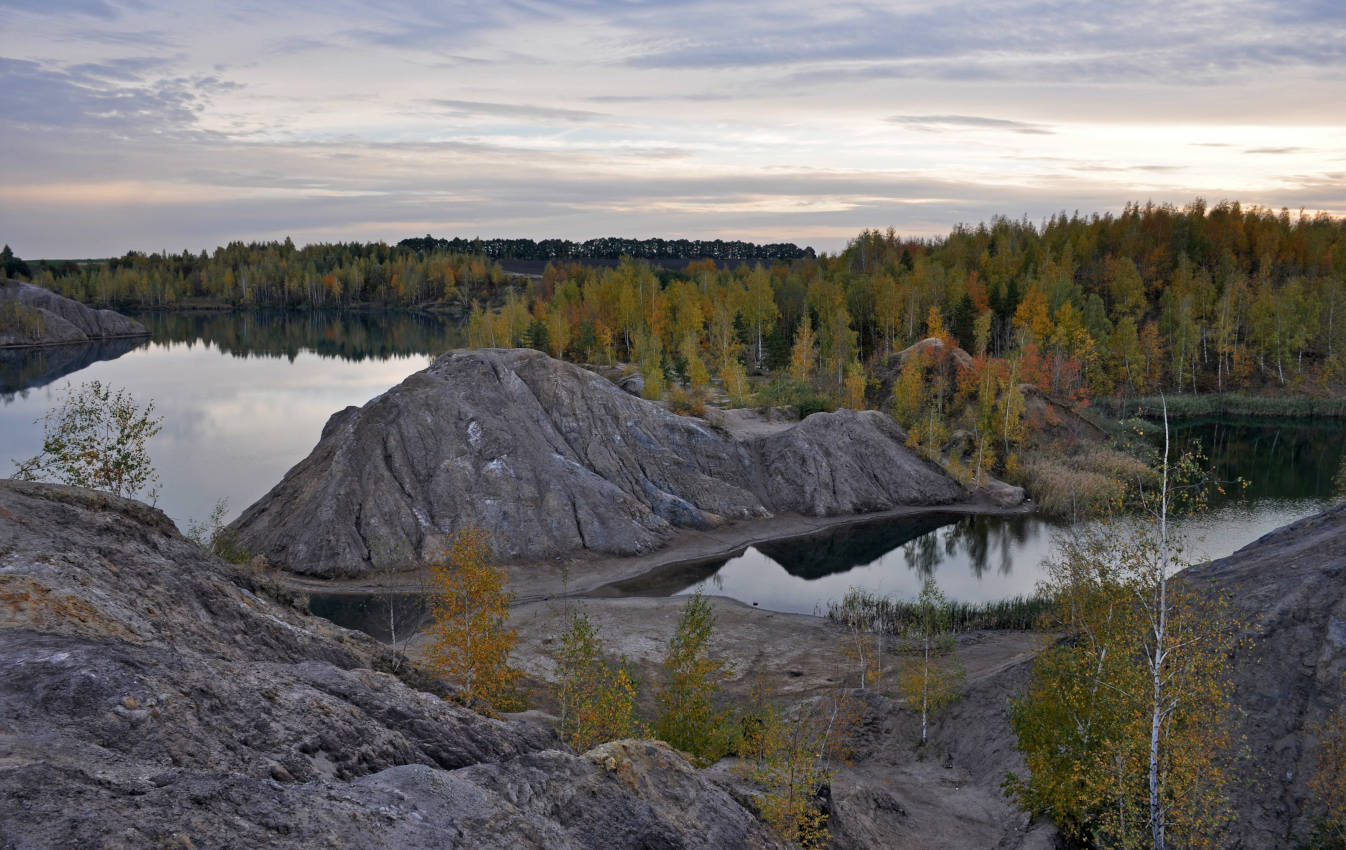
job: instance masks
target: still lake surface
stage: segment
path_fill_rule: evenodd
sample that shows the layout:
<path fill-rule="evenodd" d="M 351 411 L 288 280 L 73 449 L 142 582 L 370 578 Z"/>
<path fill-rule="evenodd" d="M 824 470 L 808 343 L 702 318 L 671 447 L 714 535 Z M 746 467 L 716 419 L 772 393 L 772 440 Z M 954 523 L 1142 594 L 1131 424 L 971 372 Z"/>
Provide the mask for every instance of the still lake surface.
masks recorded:
<path fill-rule="evenodd" d="M 329 415 L 349 405 L 361 405 L 427 365 L 433 356 L 461 342 L 455 324 L 435 316 L 400 314 L 257 313 L 141 316 L 154 333 L 151 342 L 0 354 L 0 475 L 12 469 L 10 461 L 36 455 L 41 444 L 40 416 L 62 398 L 66 387 L 95 379 L 129 390 L 141 403 L 153 399 L 165 426 L 149 447 L 162 481 L 158 504 L 181 527 L 207 517 L 218 500 L 228 499 L 228 520 L 265 493 L 313 448 Z M 948 597 L 974 603 L 1033 593 L 1042 560 L 1050 555 L 1057 526 L 1034 516 L 991 517 L 931 514 L 912 519 L 847 525 L 822 534 L 761 544 L 731 558 L 679 567 L 613 588 L 615 593 L 665 595 L 701 589 L 773 610 L 813 613 L 854 586 L 896 597 L 914 597 L 924 575 L 933 574 Z M 1246 477 L 1251 486 L 1214 504 L 1206 516 L 1181 523 L 1189 561 L 1226 555 L 1272 529 L 1332 505 L 1332 480 L 1346 455 L 1346 423 L 1319 420 L 1211 419 L 1176 423 L 1174 431 L 1180 445 L 1198 440 L 1224 480 Z M 351 621 L 378 613 L 352 611 L 342 618 Z"/>

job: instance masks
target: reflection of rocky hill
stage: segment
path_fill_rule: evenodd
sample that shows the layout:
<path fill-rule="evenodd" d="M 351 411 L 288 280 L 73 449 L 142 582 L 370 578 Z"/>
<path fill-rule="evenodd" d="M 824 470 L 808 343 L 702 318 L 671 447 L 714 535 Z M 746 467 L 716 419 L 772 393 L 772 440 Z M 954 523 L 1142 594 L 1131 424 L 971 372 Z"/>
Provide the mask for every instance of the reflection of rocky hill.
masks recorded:
<path fill-rule="evenodd" d="M 810 580 L 869 564 L 891 551 L 936 529 L 957 520 L 955 516 L 946 514 L 923 514 L 916 517 L 850 525 L 812 536 L 760 543 L 755 546 L 760 552 L 782 566 L 791 575 Z"/>
<path fill-rule="evenodd" d="M 0 348 L 0 394 L 10 394 L 47 385 L 64 376 L 83 369 L 97 362 L 115 359 L 146 343 L 143 339 L 123 338 L 66 345 L 31 348 Z"/>
<path fill-rule="evenodd" d="M 76 488 L 0 480 L 0 846 L 28 848 L 125 847 L 442 848 L 763 848 L 779 846 L 752 815 L 663 744 L 629 741 L 606 745 L 580 757 L 564 750 L 551 733 L 522 722 L 490 720 L 373 668 L 390 669 L 390 653 L 372 640 L 262 596 L 256 576 L 223 563 L 182 537 L 162 513 L 143 504 Z"/>

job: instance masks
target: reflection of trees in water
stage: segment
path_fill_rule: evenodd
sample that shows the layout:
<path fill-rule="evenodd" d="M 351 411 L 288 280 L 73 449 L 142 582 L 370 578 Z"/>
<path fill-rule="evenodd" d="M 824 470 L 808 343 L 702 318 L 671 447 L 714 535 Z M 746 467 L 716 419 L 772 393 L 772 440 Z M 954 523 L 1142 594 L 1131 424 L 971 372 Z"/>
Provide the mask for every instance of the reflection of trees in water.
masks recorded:
<path fill-rule="evenodd" d="M 459 323 L 431 313 L 379 311 L 357 312 L 271 310 L 273 311 L 148 313 L 137 316 L 151 331 L 155 342 L 193 344 L 201 341 L 235 357 L 262 356 L 293 358 L 306 350 L 322 356 L 354 361 L 443 352 L 464 343 Z"/>
<path fill-rule="evenodd" d="M 1227 418 L 1203 419 L 1180 423 L 1172 431 L 1179 450 L 1194 448 L 1198 443 L 1221 480 L 1231 481 L 1241 476 L 1250 482 L 1248 489 L 1228 488 L 1228 498 L 1246 497 L 1250 499 L 1329 498 L 1333 495 L 1333 475 L 1344 460 L 1343 440 L 1346 436 L 1346 425 L 1337 420 L 1307 419 L 1302 420 Z M 1223 501 L 1217 493 L 1212 501 Z"/>
<path fill-rule="evenodd" d="M 1038 521 L 1025 515 L 1008 517 L 986 516 L 968 516 L 942 530 L 942 540 L 938 534 L 930 534 L 923 538 L 911 541 L 902 548 L 908 566 L 923 578 L 932 575 L 942 560 L 956 560 L 961 555 L 968 563 L 974 577 L 981 579 L 991 566 L 994 556 L 998 554 L 997 571 L 1002 575 L 1011 575 L 1014 564 L 1014 553 L 1020 550 L 1028 540 L 1031 523 Z"/>

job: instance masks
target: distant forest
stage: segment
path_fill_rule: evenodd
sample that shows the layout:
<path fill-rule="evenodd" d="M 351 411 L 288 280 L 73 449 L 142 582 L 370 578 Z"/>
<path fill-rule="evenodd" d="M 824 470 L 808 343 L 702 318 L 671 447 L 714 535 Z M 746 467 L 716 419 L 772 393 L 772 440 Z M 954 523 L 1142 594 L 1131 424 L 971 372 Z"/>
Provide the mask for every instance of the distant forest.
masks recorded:
<path fill-rule="evenodd" d="M 650 260 L 685 260 L 710 259 L 720 262 L 740 263 L 746 261 L 787 261 L 815 257 L 814 249 L 786 243 L 760 245 L 742 241 L 666 239 L 655 238 L 643 240 L 612 237 L 598 238 L 579 242 L 557 239 L 534 241 L 530 239 L 444 239 L 428 236 L 404 239 L 397 246 L 422 253 L 447 253 L 484 256 L 496 260 L 532 260 L 545 261 L 568 260 L 617 260 L 623 257 Z"/>
<path fill-rule="evenodd" d="M 675 383 L 689 381 L 691 373 L 794 372 L 831 399 L 856 401 L 855 386 L 875 405 L 889 355 L 922 338 L 943 335 L 975 356 L 1001 361 L 1009 376 L 1067 399 L 1143 394 L 1162 389 L 1182 392 L 1275 389 L 1323 394 L 1346 379 L 1346 220 L 1198 201 L 1187 206 L 1129 205 L 1118 215 L 1056 215 L 1042 224 L 999 218 L 934 239 L 906 239 L 891 231 L 863 231 L 838 255 L 816 255 L 804 248 L 715 241 L 651 240 L 405 240 L 397 245 L 344 243 L 295 247 L 292 241 L 228 245 L 210 254 L 130 254 L 107 262 L 30 264 L 35 282 L 85 302 L 127 308 L 166 308 L 208 302 L 245 308 L 446 307 L 469 316 L 467 332 L 473 344 L 535 347 L 581 362 L 632 362 Z M 595 257 L 558 256 L 534 279 L 512 277 L 500 266 L 499 256 L 570 251 Z M 677 269 L 657 268 L 652 258 L 683 250 L 721 251 Z M 949 375 L 935 389 L 936 402 L 957 389 Z M 755 251 L 763 260 L 740 261 Z"/>

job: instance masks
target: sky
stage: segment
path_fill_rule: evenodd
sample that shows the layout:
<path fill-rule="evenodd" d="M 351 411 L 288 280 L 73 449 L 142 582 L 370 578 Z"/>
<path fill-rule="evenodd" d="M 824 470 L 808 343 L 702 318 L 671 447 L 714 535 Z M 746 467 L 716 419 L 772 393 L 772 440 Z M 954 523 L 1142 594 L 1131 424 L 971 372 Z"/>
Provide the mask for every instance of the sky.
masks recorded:
<path fill-rule="evenodd" d="M 715 238 L 794 242 L 834 253 L 864 228 L 894 228 L 901 236 L 934 236 L 999 215 L 1038 222 L 1057 212 L 1116 212 L 1130 201 L 1185 204 L 1196 198 L 1346 214 L 1346 4 L 1339 0 L 1106 2 L 1034 0 L 883 2 L 640 0 L 270 0 L 266 3 L 133 0 L 0 0 L 0 237 L 23 258 L 101 257 L 135 251 L 200 251 L 235 240 L 394 241 L 409 236 Z"/>

